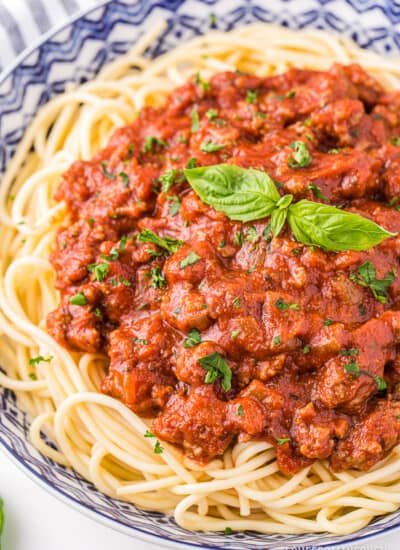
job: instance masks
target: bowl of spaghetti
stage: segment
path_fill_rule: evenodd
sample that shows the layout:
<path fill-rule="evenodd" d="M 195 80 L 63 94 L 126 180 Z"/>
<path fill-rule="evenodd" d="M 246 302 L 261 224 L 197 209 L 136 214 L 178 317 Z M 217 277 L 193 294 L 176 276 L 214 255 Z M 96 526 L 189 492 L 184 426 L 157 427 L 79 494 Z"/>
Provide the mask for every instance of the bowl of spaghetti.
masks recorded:
<path fill-rule="evenodd" d="M 310 2 L 306 10 L 299 2 L 184 1 L 124 3 L 112 0 L 80 16 L 30 50 L 0 81 L 0 198 L 1 266 L 0 299 L 0 441 L 4 449 L 37 482 L 80 511 L 127 534 L 170 546 L 243 549 L 329 546 L 364 539 L 400 526 L 400 299 L 399 264 L 400 74 L 396 8 L 383 2 Z"/>

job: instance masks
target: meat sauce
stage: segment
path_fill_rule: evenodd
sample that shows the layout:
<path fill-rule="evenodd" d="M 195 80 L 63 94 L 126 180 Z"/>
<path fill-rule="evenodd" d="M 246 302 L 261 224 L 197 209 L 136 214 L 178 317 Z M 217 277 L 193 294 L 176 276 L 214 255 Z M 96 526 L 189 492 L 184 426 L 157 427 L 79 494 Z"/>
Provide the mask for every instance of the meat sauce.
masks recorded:
<path fill-rule="evenodd" d="M 218 73 L 206 84 L 199 75 L 174 91 L 162 107 L 145 107 L 130 125 L 116 131 L 106 147 L 90 161 L 76 161 L 64 175 L 55 197 L 67 204 L 68 223 L 59 229 L 51 258 L 61 299 L 59 307 L 48 315 L 48 330 L 55 339 L 70 350 L 107 353 L 110 363 L 101 391 L 119 399 L 139 415 L 153 418 L 151 431 L 159 438 L 177 445 L 189 456 L 203 462 L 221 454 L 234 442 L 261 438 L 275 444 L 279 466 L 284 473 L 293 473 L 316 459 L 329 459 L 333 469 L 368 469 L 400 441 L 400 282 L 398 277 L 400 237 L 391 238 L 364 252 L 328 252 L 296 242 L 287 226 L 278 237 L 272 238 L 268 219 L 242 225 L 201 202 L 184 177 L 182 168 L 227 163 L 264 170 L 275 179 L 281 193 L 338 206 L 368 218 L 392 232 L 400 232 L 400 92 L 387 92 L 357 65 L 335 65 L 327 72 L 293 69 L 282 75 L 263 78 L 234 72 Z M 381 280 L 390 272 L 395 275 L 384 300 L 377 299 L 369 286 L 359 285 L 353 276 L 364 263 L 370 262 Z M 199 360 L 212 354 L 223 357 L 232 374 L 231 387 L 225 389 L 222 377 L 213 378 Z M 144 229 L 182 241 L 172 252 L 138 237 Z M 305 168 L 288 163 L 294 141 L 304 141 L 313 161 Z"/>

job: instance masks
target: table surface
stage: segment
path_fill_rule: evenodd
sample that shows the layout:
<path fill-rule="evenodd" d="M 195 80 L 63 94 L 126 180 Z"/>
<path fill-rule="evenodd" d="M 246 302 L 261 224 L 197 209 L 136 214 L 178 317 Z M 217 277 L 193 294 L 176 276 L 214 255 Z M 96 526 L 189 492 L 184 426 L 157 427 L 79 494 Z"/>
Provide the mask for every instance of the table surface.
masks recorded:
<path fill-rule="evenodd" d="M 84 516 L 57 499 L 38 486 L 14 465 L 4 454 L 0 451 L 0 493 L 4 501 L 5 513 L 5 524 L 2 542 L 2 550 L 124 550 L 156 550 L 157 545 L 136 540 L 114 531 Z M 397 550 L 400 546 L 400 532 L 357 545 L 341 546 L 339 550 Z"/>

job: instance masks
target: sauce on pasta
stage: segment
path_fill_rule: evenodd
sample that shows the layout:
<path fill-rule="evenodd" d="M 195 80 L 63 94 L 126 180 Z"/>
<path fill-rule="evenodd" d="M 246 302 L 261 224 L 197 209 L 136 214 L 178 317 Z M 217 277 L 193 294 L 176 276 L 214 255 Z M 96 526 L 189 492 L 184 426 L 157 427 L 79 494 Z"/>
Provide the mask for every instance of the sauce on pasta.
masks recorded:
<path fill-rule="evenodd" d="M 61 296 L 60 306 L 47 317 L 50 334 L 69 350 L 107 353 L 111 363 L 102 385 L 103 392 L 119 399 L 139 415 L 154 418 L 150 433 L 183 449 L 189 457 L 203 463 L 221 455 L 232 443 L 263 439 L 274 445 L 280 471 L 291 475 L 317 459 L 329 459 L 333 469 L 369 469 L 399 442 L 400 426 L 400 301 L 398 238 L 389 239 L 366 251 L 332 253 L 296 242 L 287 226 L 277 238 L 272 237 L 269 218 L 244 224 L 233 221 L 202 202 L 185 179 L 182 168 L 227 163 L 264 170 L 273 177 L 281 191 L 363 215 L 393 232 L 400 232 L 400 213 L 397 207 L 400 194 L 400 92 L 387 92 L 358 65 L 334 65 L 327 71 L 292 69 L 280 76 L 259 77 L 238 72 L 221 72 L 204 82 L 200 73 L 172 92 L 162 107 L 143 107 L 133 123 L 116 131 L 107 145 L 92 160 L 75 162 L 63 177 L 55 199 L 67 202 L 68 222 L 60 228 L 51 258 Z"/>

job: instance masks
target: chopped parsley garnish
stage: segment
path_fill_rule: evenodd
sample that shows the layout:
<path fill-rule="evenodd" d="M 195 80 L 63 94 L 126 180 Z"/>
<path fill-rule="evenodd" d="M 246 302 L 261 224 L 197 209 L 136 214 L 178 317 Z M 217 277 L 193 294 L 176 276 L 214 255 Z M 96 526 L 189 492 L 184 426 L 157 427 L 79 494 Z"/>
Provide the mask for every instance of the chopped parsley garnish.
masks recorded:
<path fill-rule="evenodd" d="M 86 223 L 90 226 L 94 224 L 95 223 L 95 219 L 94 218 L 90 218 L 86 220 Z"/>
<path fill-rule="evenodd" d="M 395 281 L 395 275 L 393 271 L 388 272 L 383 279 L 376 278 L 376 269 L 370 261 L 365 262 L 357 268 L 357 273 L 353 272 L 350 275 L 350 280 L 358 284 L 371 290 L 376 300 L 383 304 L 387 304 L 387 295 L 389 286 Z"/>
<path fill-rule="evenodd" d="M 329 319 L 326 319 L 323 321 L 323 325 L 327 327 L 328 326 L 332 325 L 333 321 Z"/>
<path fill-rule="evenodd" d="M 275 305 L 280 311 L 284 311 L 288 309 L 298 311 L 301 309 L 300 308 L 299 304 L 295 303 L 290 304 L 285 302 L 281 296 L 275 303 Z"/>
<path fill-rule="evenodd" d="M 40 363 L 41 362 L 50 362 L 53 358 L 52 356 L 46 357 L 41 356 L 37 356 L 29 359 L 29 365 L 32 366 L 33 366 Z"/>
<path fill-rule="evenodd" d="M 93 312 L 96 317 L 101 317 L 101 310 L 97 307 L 96 307 Z"/>
<path fill-rule="evenodd" d="M 105 176 L 109 179 L 111 180 L 115 180 L 116 176 L 107 170 L 107 161 L 103 161 L 99 164 L 101 164 L 102 171 Z"/>
<path fill-rule="evenodd" d="M 118 259 L 119 255 L 119 250 L 115 247 L 113 247 L 110 251 L 110 255 L 100 254 L 100 257 L 106 260 L 111 261 L 115 261 Z"/>
<path fill-rule="evenodd" d="M 240 308 L 241 306 L 241 302 L 239 297 L 236 297 L 232 302 L 233 306 L 236 308 Z"/>
<path fill-rule="evenodd" d="M 169 169 L 163 174 L 159 177 L 160 182 L 161 180 L 162 186 L 162 192 L 167 193 L 171 188 L 175 182 L 175 179 L 177 175 L 178 171 L 177 169 Z"/>
<path fill-rule="evenodd" d="M 151 431 L 147 430 L 146 431 L 144 434 L 144 437 L 151 438 L 155 437 L 155 436 Z"/>
<path fill-rule="evenodd" d="M 183 135 L 179 135 L 178 139 L 179 143 L 183 143 L 184 144 L 188 143 L 188 139 Z"/>
<path fill-rule="evenodd" d="M 146 339 L 136 338 L 135 337 L 134 342 L 135 344 L 139 344 L 146 345 L 148 344 L 148 341 Z M 146 436 L 145 434 L 145 437 L 149 437 L 151 436 Z"/>
<path fill-rule="evenodd" d="M 208 111 L 207 109 L 206 116 L 209 121 L 211 121 L 218 117 L 218 111 L 214 109 L 209 109 Z"/>
<path fill-rule="evenodd" d="M 38 380 L 37 375 L 34 373 L 32 372 L 28 374 L 28 376 L 31 380 L 35 381 Z"/>
<path fill-rule="evenodd" d="M 381 391 L 387 388 L 387 384 L 385 380 L 381 377 L 377 375 L 373 375 L 367 371 L 360 369 L 358 364 L 354 360 L 350 360 L 352 361 L 345 366 L 345 371 L 349 373 L 353 379 L 359 378 L 359 376 L 363 374 L 373 379 L 378 390 Z"/>
<path fill-rule="evenodd" d="M 186 167 L 189 169 L 191 168 L 195 168 L 197 165 L 197 159 L 193 157 L 192 158 L 191 157 L 187 163 Z"/>
<path fill-rule="evenodd" d="M 271 228 L 271 224 L 269 224 L 264 228 L 263 235 L 264 238 L 268 243 L 271 242 L 273 236 L 272 233 Z"/>
<path fill-rule="evenodd" d="M 311 349 L 312 348 L 308 345 L 307 345 L 303 347 L 303 353 L 306 354 L 310 353 Z"/>
<path fill-rule="evenodd" d="M 218 151 L 222 149 L 227 145 L 223 144 L 219 144 L 210 140 L 209 140 L 205 142 L 202 142 L 200 149 L 204 152 L 205 152 L 209 153 Z"/>
<path fill-rule="evenodd" d="M 288 92 L 287 91 L 286 98 L 290 99 L 294 97 L 295 97 L 296 93 L 296 92 L 292 90 Z"/>
<path fill-rule="evenodd" d="M 339 355 L 344 356 L 355 356 L 359 354 L 359 350 L 357 349 L 348 349 L 346 350 L 341 350 L 339 351 Z"/>
<path fill-rule="evenodd" d="M 364 315 L 366 314 L 366 310 L 364 305 L 363 304 L 359 304 L 358 307 L 360 315 Z"/>
<path fill-rule="evenodd" d="M 236 339 L 238 335 L 239 335 L 241 331 L 239 330 L 232 330 L 231 333 L 231 337 L 232 339 Z"/>
<path fill-rule="evenodd" d="M 255 117 L 259 118 L 264 119 L 266 118 L 266 114 L 263 112 L 257 112 L 254 114 L 254 118 Z"/>
<path fill-rule="evenodd" d="M 192 348 L 199 344 L 201 341 L 201 335 L 200 331 L 196 328 L 192 328 L 188 334 L 188 337 L 184 339 L 183 346 L 185 348 Z"/>
<path fill-rule="evenodd" d="M 393 137 L 389 139 L 390 143 L 396 146 L 400 146 L 400 137 Z"/>
<path fill-rule="evenodd" d="M 282 445 L 291 441 L 291 438 L 289 437 L 285 437 L 287 438 L 276 438 L 276 439 L 278 445 Z"/>
<path fill-rule="evenodd" d="M 153 450 L 155 454 L 162 454 L 163 452 L 163 447 L 161 445 L 159 440 L 156 440 L 155 447 L 154 445 L 154 450 Z"/>
<path fill-rule="evenodd" d="M 210 25 L 212 25 L 212 26 L 217 24 L 217 18 L 215 14 L 210 14 L 209 19 Z"/>
<path fill-rule="evenodd" d="M 126 279 L 121 275 L 118 276 L 118 281 L 125 286 L 129 287 L 133 284 L 128 280 Z"/>
<path fill-rule="evenodd" d="M 172 217 L 173 216 L 177 215 L 179 211 L 181 206 L 181 202 L 180 198 L 176 195 L 172 195 L 174 196 L 169 196 L 168 195 L 167 200 L 172 202 L 172 203 L 169 209 L 169 213 Z"/>
<path fill-rule="evenodd" d="M 199 256 L 195 253 L 192 250 L 180 263 L 180 269 L 184 269 L 188 266 L 193 265 L 201 259 L 201 256 Z"/>
<path fill-rule="evenodd" d="M 324 195 L 322 193 L 319 187 L 312 183 L 309 183 L 309 185 L 307 187 L 308 190 L 312 191 L 312 192 L 314 196 L 315 197 L 325 202 L 330 202 L 330 199 Z"/>
<path fill-rule="evenodd" d="M 191 129 L 192 133 L 196 133 L 199 129 L 199 124 L 200 124 L 198 112 L 196 108 L 194 108 L 191 113 L 192 123 Z"/>
<path fill-rule="evenodd" d="M 87 304 L 87 300 L 83 293 L 77 293 L 70 298 L 70 302 L 72 305 L 76 305 L 83 306 Z"/>
<path fill-rule="evenodd" d="M 195 75 L 194 80 L 195 84 L 200 86 L 204 92 L 205 91 L 210 90 L 211 88 L 210 84 L 202 80 L 201 77 L 200 72 L 197 72 Z"/>
<path fill-rule="evenodd" d="M 221 243 L 219 243 L 217 248 L 220 249 L 225 247 L 226 245 L 226 243 L 224 239 L 219 242 Z"/>
<path fill-rule="evenodd" d="M 228 527 L 227 526 L 224 530 L 224 535 L 229 535 L 233 534 L 233 532 L 232 528 Z"/>
<path fill-rule="evenodd" d="M 239 245 L 237 246 L 242 246 L 244 242 L 244 236 L 242 230 L 239 230 L 241 231 L 235 233 L 234 236 L 234 244 Z"/>
<path fill-rule="evenodd" d="M 259 93 L 255 90 L 248 90 L 246 96 L 246 102 L 250 104 L 254 104 L 257 98 L 258 94 Z"/>
<path fill-rule="evenodd" d="M 333 148 L 328 150 L 328 154 L 339 154 L 341 151 L 341 149 L 337 148 Z"/>
<path fill-rule="evenodd" d="M 311 163 L 312 159 L 307 147 L 307 144 L 302 141 L 294 141 L 288 146 L 295 151 L 288 158 L 288 163 L 291 168 L 303 168 L 309 166 Z"/>
<path fill-rule="evenodd" d="M 143 147 L 143 152 L 147 153 L 151 153 L 157 144 L 161 147 L 166 147 L 167 143 L 163 140 L 157 137 L 151 136 L 146 136 L 145 143 Z"/>
<path fill-rule="evenodd" d="M 236 416 L 242 416 L 244 415 L 243 406 L 240 404 L 237 409 Z"/>
<path fill-rule="evenodd" d="M 274 345 L 275 345 L 279 346 L 281 343 L 281 337 L 280 335 L 276 335 L 273 339 L 273 341 Z"/>
<path fill-rule="evenodd" d="M 129 184 L 129 176 L 125 172 L 121 172 L 117 175 L 122 178 L 123 184 L 123 188 L 127 188 Z"/>
<path fill-rule="evenodd" d="M 93 264 L 89 264 L 87 267 L 88 271 L 94 273 L 94 280 L 100 282 L 105 281 L 103 280 L 107 277 L 109 270 L 109 264 L 104 262 L 105 263 Z"/>
<path fill-rule="evenodd" d="M 246 240 L 252 243 L 254 243 L 258 241 L 260 237 L 255 227 L 256 226 L 251 226 L 247 229 Z"/>
<path fill-rule="evenodd" d="M 148 242 L 156 245 L 170 253 L 175 253 L 182 244 L 184 244 L 183 241 L 177 240 L 171 237 L 167 236 L 163 238 L 159 237 L 156 233 L 148 229 L 144 229 L 140 234 L 138 240 L 141 242 Z"/>
<path fill-rule="evenodd" d="M 223 357 L 219 353 L 215 352 L 211 354 L 198 359 L 200 365 L 208 371 L 206 375 L 204 380 L 206 384 L 210 384 L 214 382 L 218 379 L 223 379 L 222 384 L 223 389 L 227 391 L 231 389 L 231 383 L 232 373 L 227 363 Z"/>
<path fill-rule="evenodd" d="M 166 280 L 164 275 L 159 267 L 156 267 L 151 269 L 151 286 L 154 288 L 160 289 L 164 286 L 166 285 Z"/>

